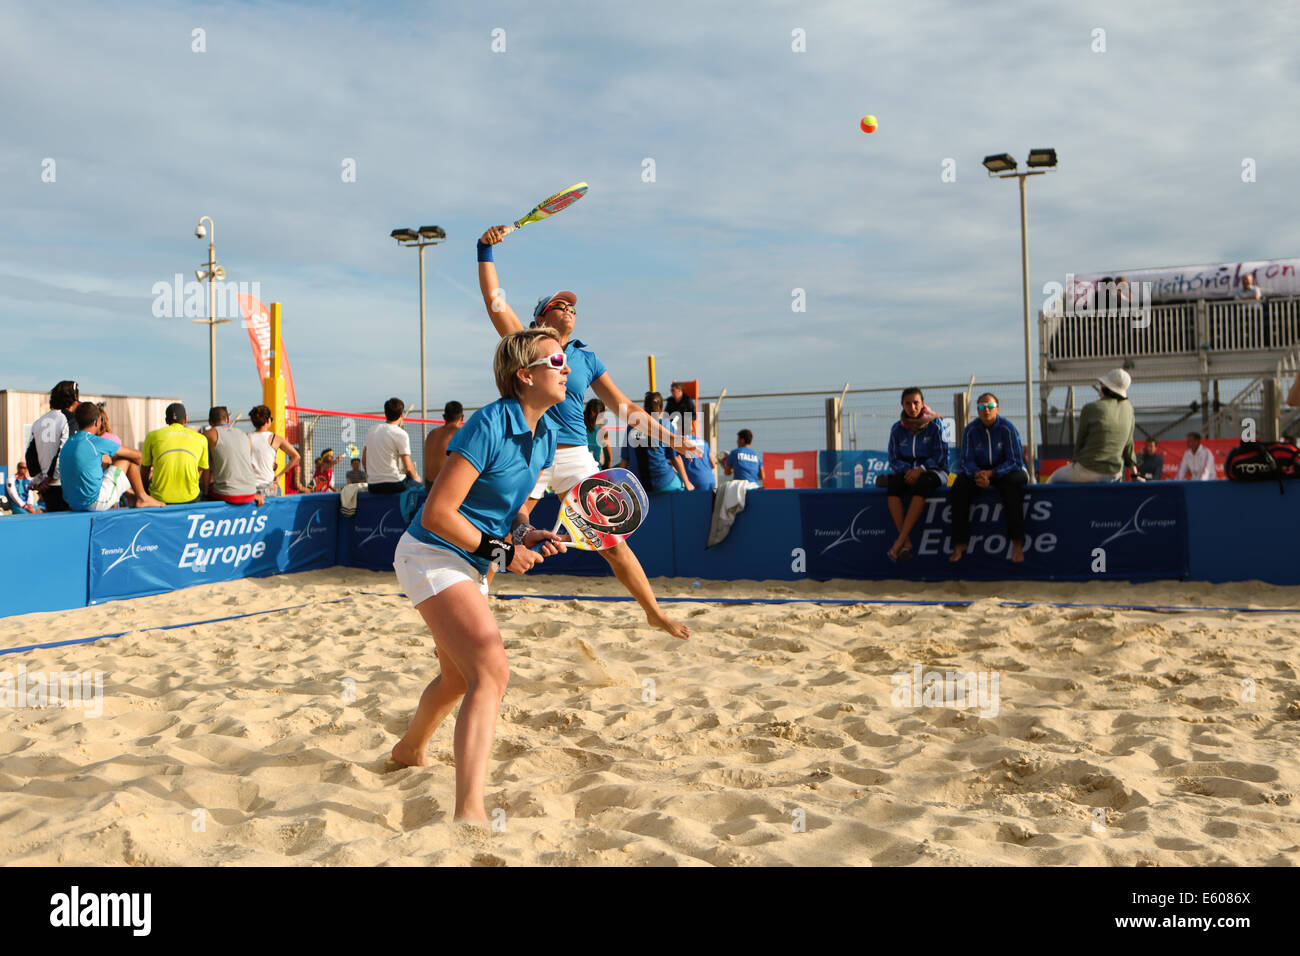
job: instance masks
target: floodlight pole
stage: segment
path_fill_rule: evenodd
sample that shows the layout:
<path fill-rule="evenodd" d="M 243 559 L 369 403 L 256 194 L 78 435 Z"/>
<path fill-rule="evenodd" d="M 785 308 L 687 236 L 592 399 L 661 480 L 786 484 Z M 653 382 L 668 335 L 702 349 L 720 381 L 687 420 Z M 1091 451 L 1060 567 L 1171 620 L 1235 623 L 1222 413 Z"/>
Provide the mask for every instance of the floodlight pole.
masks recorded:
<path fill-rule="evenodd" d="M 445 240 L 445 233 L 436 227 L 431 227 L 435 231 L 431 231 L 426 235 L 422 232 L 417 236 L 414 230 L 395 230 L 392 236 L 401 246 L 419 248 L 420 339 L 420 382 L 421 456 L 427 436 L 427 418 L 426 320 L 425 271 L 425 248 Z M 435 235 L 439 238 L 428 238 Z"/>
<path fill-rule="evenodd" d="M 194 322 L 209 325 L 210 364 L 210 408 L 215 407 L 217 399 L 215 349 L 215 325 L 229 323 L 230 319 L 215 319 L 215 287 L 218 265 L 215 259 L 215 225 L 211 217 L 202 216 L 199 221 L 200 227 L 206 219 L 209 226 L 209 255 L 206 274 L 201 273 L 200 278 L 206 279 L 209 284 L 209 315 L 207 319 L 193 319 Z"/>
<path fill-rule="evenodd" d="M 1032 169 L 1024 172 L 1009 172 L 998 174 L 989 173 L 993 179 L 1017 178 L 1019 183 L 1020 223 L 1023 302 L 1025 381 L 1027 427 L 1025 448 L 1027 469 L 1030 483 L 1035 483 L 1035 464 L 1037 460 L 1035 437 L 1033 389 L 1031 356 L 1031 331 L 1029 297 L 1026 194 L 1025 181 L 1028 176 L 1045 174 L 1046 169 Z"/>

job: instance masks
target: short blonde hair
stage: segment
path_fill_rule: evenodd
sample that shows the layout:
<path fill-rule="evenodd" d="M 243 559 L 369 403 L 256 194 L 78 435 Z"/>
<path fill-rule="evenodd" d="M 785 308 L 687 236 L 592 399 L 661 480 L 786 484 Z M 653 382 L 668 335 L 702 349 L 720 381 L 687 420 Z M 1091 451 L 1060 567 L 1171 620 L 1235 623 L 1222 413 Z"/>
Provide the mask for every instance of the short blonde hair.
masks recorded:
<path fill-rule="evenodd" d="M 520 384 L 515 373 L 531 365 L 537 356 L 537 342 L 544 339 L 554 341 L 559 345 L 558 333 L 554 329 L 543 327 L 515 332 L 502 338 L 496 350 L 494 358 L 494 373 L 499 393 L 502 398 L 520 398 Z"/>

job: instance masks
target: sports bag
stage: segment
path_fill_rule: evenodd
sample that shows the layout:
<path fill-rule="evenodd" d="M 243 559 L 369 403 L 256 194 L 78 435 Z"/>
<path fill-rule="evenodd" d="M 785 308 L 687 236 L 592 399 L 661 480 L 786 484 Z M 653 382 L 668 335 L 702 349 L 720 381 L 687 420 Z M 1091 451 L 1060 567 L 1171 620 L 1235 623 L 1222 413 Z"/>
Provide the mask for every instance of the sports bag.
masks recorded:
<path fill-rule="evenodd" d="M 1300 449 L 1295 444 L 1280 442 L 1243 442 L 1230 452 L 1225 460 L 1224 469 L 1226 477 L 1231 480 L 1247 482 L 1274 480 L 1278 481 L 1280 492 L 1284 494 L 1283 480 L 1300 478 Z"/>

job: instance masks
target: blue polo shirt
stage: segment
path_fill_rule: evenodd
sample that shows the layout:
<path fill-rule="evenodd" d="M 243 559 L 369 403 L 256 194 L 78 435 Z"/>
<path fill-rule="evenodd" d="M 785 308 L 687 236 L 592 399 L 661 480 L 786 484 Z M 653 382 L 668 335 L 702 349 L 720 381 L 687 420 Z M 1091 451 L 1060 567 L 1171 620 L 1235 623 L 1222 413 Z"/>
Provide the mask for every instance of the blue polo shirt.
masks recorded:
<path fill-rule="evenodd" d="M 761 455 L 749 446 L 741 446 L 730 452 L 726 460 L 726 465 L 732 469 L 732 479 L 761 483 Z"/>
<path fill-rule="evenodd" d="M 671 485 L 678 476 L 671 462 L 676 456 L 676 452 L 671 448 L 656 441 L 647 448 L 647 462 L 649 483 L 646 489 L 650 491 L 661 491 Z M 677 431 L 671 420 L 661 415 L 656 415 L 657 421 L 667 430 L 676 435 Z M 640 435 L 647 441 L 651 440 Z"/>
<path fill-rule="evenodd" d="M 529 430 L 518 401 L 512 398 L 498 400 L 476 411 L 450 441 L 447 454 L 459 453 L 480 472 L 458 511 L 481 531 L 493 537 L 506 538 L 510 533 L 512 521 L 534 486 L 541 470 L 553 463 L 557 442 L 556 428 L 546 414 L 539 420 L 535 434 Z M 446 549 L 462 557 L 482 573 L 491 565 L 489 559 L 472 555 L 429 531 L 421 525 L 422 509 L 413 518 L 407 529 L 412 536 L 429 545 Z"/>
<path fill-rule="evenodd" d="M 697 458 L 690 458 L 683 455 L 683 464 L 687 474 L 696 490 L 710 491 L 716 489 L 716 476 L 714 472 L 711 450 L 707 442 L 700 438 L 692 437 L 691 442 L 701 448 L 703 454 Z"/>
<path fill-rule="evenodd" d="M 84 431 L 80 431 L 69 436 L 60 453 L 59 463 L 65 501 L 73 511 L 88 511 L 97 502 L 104 474 L 101 455 L 112 455 L 121 447 L 119 443 Z"/>
<path fill-rule="evenodd" d="M 606 367 L 596 354 L 588 349 L 582 341 L 570 338 L 564 349 L 570 371 L 566 386 L 567 395 L 564 401 L 551 407 L 546 414 L 557 434 L 557 443 L 582 446 L 587 444 L 584 410 L 587 390 L 593 382 L 606 373 Z"/>

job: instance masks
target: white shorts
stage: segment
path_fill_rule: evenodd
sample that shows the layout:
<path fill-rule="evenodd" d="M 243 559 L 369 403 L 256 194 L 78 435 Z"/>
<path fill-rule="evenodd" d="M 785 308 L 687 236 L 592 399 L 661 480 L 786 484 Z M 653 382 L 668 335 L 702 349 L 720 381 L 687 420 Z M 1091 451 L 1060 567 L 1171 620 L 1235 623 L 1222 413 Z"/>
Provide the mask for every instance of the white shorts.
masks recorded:
<path fill-rule="evenodd" d="M 529 498 L 542 498 L 548 486 L 561 497 L 581 480 L 600 471 L 600 467 L 586 445 L 557 448 L 552 468 L 542 469 L 535 486 Z"/>
<path fill-rule="evenodd" d="M 474 583 L 485 596 L 488 592 L 487 574 L 480 572 L 460 556 L 446 549 L 422 542 L 405 531 L 398 543 L 394 556 L 394 569 L 403 590 L 415 606 L 456 584 L 466 580 Z"/>
<path fill-rule="evenodd" d="M 125 472 L 119 466 L 111 466 L 104 472 L 97 498 L 88 510 L 93 511 L 104 511 L 109 510 L 117 506 L 122 495 L 131 490 L 130 482 Z"/>
<path fill-rule="evenodd" d="M 1047 483 L 1109 483 L 1121 481 L 1123 471 L 1115 475 L 1108 475 L 1094 471 L 1072 461 L 1055 471 L 1049 476 Z"/>

